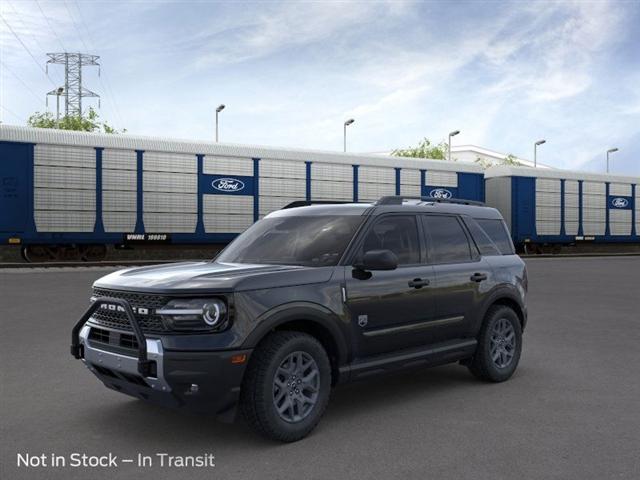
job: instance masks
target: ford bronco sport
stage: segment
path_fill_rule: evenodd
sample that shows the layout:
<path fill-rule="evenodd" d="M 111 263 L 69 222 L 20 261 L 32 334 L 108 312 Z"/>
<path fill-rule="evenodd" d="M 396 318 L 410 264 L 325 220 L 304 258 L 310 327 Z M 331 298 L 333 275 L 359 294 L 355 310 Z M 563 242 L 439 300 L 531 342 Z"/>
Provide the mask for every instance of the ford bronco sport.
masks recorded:
<path fill-rule="evenodd" d="M 233 420 L 238 405 L 250 425 L 260 433 L 281 441 L 295 441 L 307 435 L 321 419 L 333 386 L 375 373 L 411 366 L 461 362 L 478 378 L 495 383 L 509 379 L 518 365 L 527 317 L 526 303 L 527 277 L 524 262 L 516 255 L 505 223 L 497 210 L 470 202 L 387 196 L 372 204 L 328 204 L 286 208 L 272 213 L 250 227 L 211 261 L 132 268 L 112 273 L 94 282 L 92 304 L 73 329 L 71 350 L 107 387 L 144 400 L 216 414 L 224 420 Z"/>

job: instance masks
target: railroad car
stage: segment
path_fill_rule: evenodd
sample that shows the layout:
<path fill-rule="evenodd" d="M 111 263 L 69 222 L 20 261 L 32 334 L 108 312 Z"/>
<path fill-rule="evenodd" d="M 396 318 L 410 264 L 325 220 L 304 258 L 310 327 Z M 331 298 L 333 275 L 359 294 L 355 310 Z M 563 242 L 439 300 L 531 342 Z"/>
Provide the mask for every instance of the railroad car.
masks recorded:
<path fill-rule="evenodd" d="M 118 246 L 154 243 L 191 245 L 227 243 L 259 218 L 294 201 L 374 201 L 385 195 L 429 196 L 484 201 L 484 180 L 482 168 L 474 164 L 372 155 L 362 155 L 189 141 L 114 134 L 102 134 L 0 125 L 0 243 L 19 245 L 26 261 L 69 260 L 99 260 L 105 256 L 107 244 Z"/>
<path fill-rule="evenodd" d="M 585 242 L 616 244 L 640 242 L 640 177 L 608 175 L 553 169 L 537 169 L 522 167 L 498 166 L 489 168 L 485 173 L 486 203 L 500 210 L 510 229 L 516 246 L 528 253 L 557 253 L 562 246 Z"/>

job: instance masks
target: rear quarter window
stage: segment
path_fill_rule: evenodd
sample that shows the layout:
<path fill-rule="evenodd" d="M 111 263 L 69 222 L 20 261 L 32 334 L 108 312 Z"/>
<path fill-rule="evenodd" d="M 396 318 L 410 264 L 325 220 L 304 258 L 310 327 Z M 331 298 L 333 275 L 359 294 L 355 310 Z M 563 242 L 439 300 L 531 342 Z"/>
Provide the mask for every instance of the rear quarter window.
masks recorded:
<path fill-rule="evenodd" d="M 474 219 L 497 248 L 502 255 L 510 255 L 515 253 L 515 251 L 509 232 L 503 220 L 501 219 Z"/>

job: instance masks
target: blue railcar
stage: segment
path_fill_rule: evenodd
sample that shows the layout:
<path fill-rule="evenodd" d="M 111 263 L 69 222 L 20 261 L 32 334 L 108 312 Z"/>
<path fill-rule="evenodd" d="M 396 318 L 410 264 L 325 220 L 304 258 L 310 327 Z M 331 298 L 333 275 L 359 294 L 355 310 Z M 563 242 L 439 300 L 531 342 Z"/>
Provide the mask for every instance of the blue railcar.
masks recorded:
<path fill-rule="evenodd" d="M 296 200 L 373 201 L 385 195 L 455 197 L 484 202 L 484 180 L 482 168 L 471 164 L 385 156 L 348 154 L 119 135 L 100 134 L 0 125 L 0 243 L 20 245 L 26 258 L 34 260 L 57 259 L 62 252 L 92 260 L 104 256 L 105 246 L 163 242 L 173 244 L 225 244 L 259 218 Z"/>
<path fill-rule="evenodd" d="M 540 251 L 542 246 L 556 247 L 579 242 L 609 243 L 614 244 L 640 242 L 640 178 L 551 169 L 539 169 L 501 166 L 489 168 L 485 173 L 486 203 L 499 209 L 510 227 L 515 244 L 527 251 Z"/>

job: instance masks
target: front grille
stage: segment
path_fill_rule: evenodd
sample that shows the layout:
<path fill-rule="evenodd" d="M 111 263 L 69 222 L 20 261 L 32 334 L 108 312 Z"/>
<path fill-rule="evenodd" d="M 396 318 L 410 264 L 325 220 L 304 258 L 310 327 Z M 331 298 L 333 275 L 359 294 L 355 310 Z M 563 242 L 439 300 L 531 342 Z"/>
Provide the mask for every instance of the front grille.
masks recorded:
<path fill-rule="evenodd" d="M 118 332 L 95 327 L 91 327 L 88 338 L 90 345 L 98 348 L 117 353 L 134 354 L 137 350 L 139 345 L 135 336 L 131 334 Z"/>
<path fill-rule="evenodd" d="M 161 317 L 152 312 L 162 307 L 169 301 L 169 298 L 161 295 L 147 294 L 110 290 L 98 288 L 93 288 L 93 296 L 97 298 L 104 297 L 108 297 L 127 300 L 132 308 L 145 308 L 149 310 L 149 314 L 142 314 L 134 313 L 135 317 L 143 332 L 163 332 L 169 330 L 164 324 Z M 125 312 L 98 308 L 91 318 L 91 322 L 105 327 L 122 330 L 133 331 Z"/>

